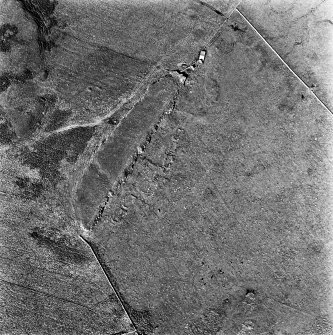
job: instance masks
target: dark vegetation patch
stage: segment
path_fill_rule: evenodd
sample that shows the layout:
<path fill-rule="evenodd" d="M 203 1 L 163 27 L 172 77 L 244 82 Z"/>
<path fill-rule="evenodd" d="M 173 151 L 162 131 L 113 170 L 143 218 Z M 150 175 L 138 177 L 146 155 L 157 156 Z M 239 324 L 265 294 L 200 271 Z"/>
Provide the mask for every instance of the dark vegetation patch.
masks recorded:
<path fill-rule="evenodd" d="M 39 111 L 37 107 L 35 111 L 34 109 L 34 112 L 28 114 L 28 117 L 26 125 L 26 130 L 24 134 L 23 133 L 24 137 L 28 137 L 30 135 L 39 128 L 41 124 L 43 119 L 43 115 L 40 110 Z"/>
<path fill-rule="evenodd" d="M 15 122 L 19 136 L 23 138 L 27 138 L 33 134 L 36 130 L 40 128 L 45 121 L 45 117 L 54 108 L 57 98 L 57 96 L 53 94 L 46 94 L 39 96 L 32 96 L 26 103 L 22 102 L 20 106 L 15 109 Z M 12 112 L 12 116 L 14 115 Z"/>
<path fill-rule="evenodd" d="M 62 133 L 54 134 L 41 141 L 36 143 L 32 149 L 25 147 L 22 151 L 21 155 L 23 163 L 35 169 L 39 169 L 42 178 L 51 182 L 54 186 L 61 178 L 59 170 L 61 160 L 65 159 L 71 163 L 75 163 L 78 157 L 84 150 L 87 143 L 94 134 L 95 127 L 78 127 L 80 128 L 75 128 Z"/>
<path fill-rule="evenodd" d="M 229 26 L 233 31 L 246 32 L 246 27 L 244 26 L 245 27 L 240 27 L 238 23 L 236 22 L 234 22 L 229 25 Z"/>
<path fill-rule="evenodd" d="M 7 72 L 3 74 L 3 75 L 17 83 L 24 83 L 29 80 L 32 80 L 34 77 L 34 75 L 32 71 L 28 68 L 26 68 L 20 73 Z"/>
<path fill-rule="evenodd" d="M 19 138 L 28 138 L 38 129 L 39 129 L 42 124 L 44 117 L 44 109 L 40 106 L 39 102 L 34 99 L 30 99 L 26 104 L 22 103 L 22 104 L 11 111 L 12 122 L 15 124 L 15 129 Z"/>
<path fill-rule="evenodd" d="M 217 14 L 223 16 L 224 18 L 224 14 L 219 10 L 213 6 L 203 1 L 199 0 L 198 2 L 202 5 L 207 7 L 211 10 Z"/>
<path fill-rule="evenodd" d="M 71 115 L 72 114 L 70 110 L 64 110 L 56 108 L 52 113 L 50 117 L 47 125 L 45 129 L 47 131 L 53 131 L 59 128 L 64 125 L 64 123 L 68 120 Z"/>
<path fill-rule="evenodd" d="M 8 121 L 7 121 L 4 123 L 0 124 L 0 143 L 3 144 L 10 144 L 16 137 L 16 135 Z"/>
<path fill-rule="evenodd" d="M 34 113 L 30 112 L 22 116 L 22 118 L 17 120 L 17 122 L 15 122 L 17 126 L 16 128 L 17 134 L 19 138 L 27 138 L 31 136 L 36 129 L 37 129 L 41 122 L 41 119 L 37 117 L 38 116 Z M 20 108 L 18 112 L 23 113 L 22 109 Z"/>
<path fill-rule="evenodd" d="M 29 80 L 33 79 L 34 75 L 30 69 L 25 69 L 22 73 L 14 74 L 16 73 L 9 72 L 5 72 L 0 75 L 0 93 L 6 91 L 12 83 L 24 83 L 28 80 Z"/>
<path fill-rule="evenodd" d="M 34 76 L 33 72 L 29 69 L 27 68 L 21 73 L 14 75 L 13 77 L 17 82 L 24 83 L 28 80 L 32 80 Z"/>
<path fill-rule="evenodd" d="M 39 197 L 44 189 L 44 187 L 42 183 L 38 182 L 32 182 L 29 178 L 25 177 L 18 177 L 15 182 L 16 185 L 22 190 L 25 197 L 33 199 Z"/>
<path fill-rule="evenodd" d="M 10 80 L 11 78 L 9 74 L 7 73 L 3 73 L 0 77 L 0 93 L 6 91 L 11 84 L 11 80 Z"/>
<path fill-rule="evenodd" d="M 57 96 L 54 94 L 44 94 L 46 95 L 37 96 L 36 99 L 36 115 L 39 119 L 38 122 L 38 126 L 40 126 L 45 117 L 50 111 L 54 109 L 57 100 Z"/>
<path fill-rule="evenodd" d="M 0 26 L 0 51 L 3 52 L 7 52 L 11 51 L 11 43 L 13 39 L 14 39 L 18 32 L 18 30 L 17 26 L 14 25 L 9 23 L 7 23 Z"/>
<path fill-rule="evenodd" d="M 29 235 L 30 237 L 34 239 L 39 246 L 46 248 L 54 253 L 61 261 L 70 263 L 81 264 L 89 261 L 90 257 L 83 252 L 74 247 L 71 242 L 69 237 L 64 236 L 58 229 L 54 228 L 47 230 L 45 228 L 35 227 Z"/>
<path fill-rule="evenodd" d="M 54 107 L 57 100 L 57 96 L 53 94 L 44 94 L 46 95 L 39 96 L 37 97 L 37 101 L 40 107 L 44 112 Z"/>
<path fill-rule="evenodd" d="M 59 26 L 59 23 L 57 19 L 54 14 L 58 1 L 54 0 L 17 0 L 21 5 L 22 9 L 30 16 L 36 25 L 37 29 L 37 40 L 39 47 L 40 53 L 43 59 L 45 51 L 49 51 L 56 46 L 56 41 L 60 34 L 54 32 L 55 27 Z"/>
<path fill-rule="evenodd" d="M 48 69 L 44 69 L 41 76 L 41 81 L 44 81 L 48 79 L 50 72 L 50 70 Z"/>
<path fill-rule="evenodd" d="M 20 74 L 13 76 L 13 82 L 20 82 L 15 88 L 15 97 L 13 100 L 8 113 L 11 120 L 19 137 L 23 138 L 27 138 L 33 134 L 38 129 L 39 129 L 44 121 L 44 116 L 54 104 L 56 99 L 56 96 L 52 94 L 46 94 L 40 96 L 36 95 L 36 89 L 33 83 L 27 83 L 23 84 L 26 80 L 30 80 L 33 76 L 32 72 L 27 70 Z"/>

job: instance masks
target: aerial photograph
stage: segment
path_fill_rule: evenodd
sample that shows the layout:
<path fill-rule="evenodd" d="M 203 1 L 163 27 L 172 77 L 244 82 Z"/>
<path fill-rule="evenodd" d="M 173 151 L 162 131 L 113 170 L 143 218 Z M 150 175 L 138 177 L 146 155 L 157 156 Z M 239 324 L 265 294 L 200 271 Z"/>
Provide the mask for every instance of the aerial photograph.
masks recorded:
<path fill-rule="evenodd" d="M 0 0 L 0 335 L 333 335 L 333 0 Z"/>

